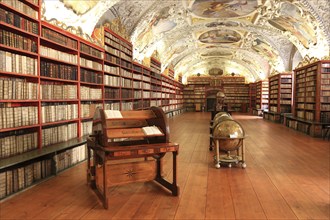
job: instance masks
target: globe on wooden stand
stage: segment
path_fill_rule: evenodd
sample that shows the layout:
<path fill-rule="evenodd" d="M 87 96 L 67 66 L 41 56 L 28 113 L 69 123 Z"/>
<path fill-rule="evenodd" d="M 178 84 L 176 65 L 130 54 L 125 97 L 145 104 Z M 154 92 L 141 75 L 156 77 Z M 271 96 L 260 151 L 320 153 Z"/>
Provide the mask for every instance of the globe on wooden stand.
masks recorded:
<path fill-rule="evenodd" d="M 225 120 L 223 120 L 218 123 L 213 130 L 213 139 L 216 149 L 216 153 L 215 158 L 216 168 L 220 168 L 220 164 L 223 163 L 227 164 L 230 168 L 232 163 L 237 164 L 241 162 L 242 168 L 246 168 L 245 159 L 243 139 L 245 138 L 245 133 L 243 127 L 236 121 L 228 118 Z M 226 152 L 226 155 L 220 155 L 220 151 Z M 231 154 L 232 151 L 236 151 L 236 154 Z M 224 118 L 226 116 L 221 116 Z"/>

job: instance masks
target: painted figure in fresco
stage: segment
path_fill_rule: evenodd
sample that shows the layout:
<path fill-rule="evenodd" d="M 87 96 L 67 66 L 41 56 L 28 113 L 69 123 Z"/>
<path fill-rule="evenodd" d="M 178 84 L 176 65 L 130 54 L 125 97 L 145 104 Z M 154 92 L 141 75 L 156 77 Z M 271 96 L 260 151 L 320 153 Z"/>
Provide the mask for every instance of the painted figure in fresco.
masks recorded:
<path fill-rule="evenodd" d="M 213 18 L 220 17 L 237 17 L 249 14 L 250 13 L 255 10 L 258 4 L 258 0 L 217 0 L 213 1 L 203 0 L 196 0 L 192 6 L 192 10 L 197 16 Z"/>
<path fill-rule="evenodd" d="M 253 43 L 253 49 L 256 51 L 269 58 L 270 60 L 275 61 L 275 60 L 277 57 L 277 56 L 272 48 L 269 44 L 265 42 L 260 39 L 257 38 Z"/>

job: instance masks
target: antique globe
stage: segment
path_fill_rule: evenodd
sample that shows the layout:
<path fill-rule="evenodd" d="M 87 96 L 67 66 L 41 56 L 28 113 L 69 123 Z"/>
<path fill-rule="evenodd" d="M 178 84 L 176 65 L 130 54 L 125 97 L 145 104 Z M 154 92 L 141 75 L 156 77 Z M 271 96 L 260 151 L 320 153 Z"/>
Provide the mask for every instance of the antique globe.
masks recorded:
<path fill-rule="evenodd" d="M 214 120 L 218 117 L 222 115 L 227 114 L 228 116 L 229 113 L 222 111 L 218 112 L 214 117 L 213 120 Z"/>
<path fill-rule="evenodd" d="M 240 124 L 237 121 L 228 119 L 222 121 L 217 124 L 213 130 L 213 137 L 214 141 L 219 141 L 219 150 L 226 151 L 233 151 L 238 149 L 241 145 L 242 141 L 245 136 L 245 134 L 244 130 Z"/>
<path fill-rule="evenodd" d="M 216 95 L 216 98 L 225 98 L 225 94 L 224 93 L 220 91 L 220 93 L 219 91 Z"/>
<path fill-rule="evenodd" d="M 213 129 L 214 129 L 216 125 L 223 121 L 228 120 L 232 120 L 232 118 L 230 114 L 226 113 L 224 114 L 222 114 L 218 116 L 216 115 L 213 121 Z"/>

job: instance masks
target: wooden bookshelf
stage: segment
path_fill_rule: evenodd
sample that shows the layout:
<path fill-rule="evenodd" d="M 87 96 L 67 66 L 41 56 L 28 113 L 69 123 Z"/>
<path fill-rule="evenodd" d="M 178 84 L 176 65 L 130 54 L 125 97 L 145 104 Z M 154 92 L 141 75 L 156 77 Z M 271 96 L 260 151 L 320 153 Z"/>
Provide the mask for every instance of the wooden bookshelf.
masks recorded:
<path fill-rule="evenodd" d="M 245 84 L 245 77 L 229 76 L 225 76 L 221 77 L 192 77 L 188 78 L 188 85 L 184 87 L 183 94 L 184 98 L 185 108 L 189 111 L 196 111 L 196 106 L 200 107 L 201 106 L 207 109 L 211 107 L 206 105 L 208 105 L 208 99 L 213 99 L 206 96 L 216 96 L 215 95 L 217 91 L 221 91 L 225 93 L 225 103 L 230 111 L 242 112 L 246 112 L 250 102 L 249 97 L 249 88 L 247 84 Z M 215 102 L 215 97 L 213 98 Z"/>
<path fill-rule="evenodd" d="M 259 81 L 255 83 L 255 94 L 256 94 L 255 108 L 252 109 L 253 113 L 252 111 L 253 115 L 255 115 L 262 116 L 264 111 L 264 110 L 268 110 L 268 97 L 269 89 L 268 80 L 266 81 Z"/>
<path fill-rule="evenodd" d="M 225 97 L 224 104 L 227 105 L 229 111 L 242 112 L 247 112 L 247 111 L 249 104 L 249 85 L 245 83 L 245 77 L 222 77 L 223 83 L 223 91 L 225 95 Z"/>
<path fill-rule="evenodd" d="M 294 71 L 294 94 L 292 116 L 287 118 L 286 122 L 286 126 L 296 129 L 312 136 L 318 137 L 322 137 L 322 131 L 324 126 L 330 125 L 330 60 L 321 60 L 296 69 Z"/>
<path fill-rule="evenodd" d="M 256 83 L 250 83 L 249 86 L 249 100 L 250 98 L 249 107 L 249 111 L 252 115 L 253 114 L 253 110 L 256 109 Z"/>
<path fill-rule="evenodd" d="M 105 46 L 99 46 L 94 44 L 44 21 L 40 20 L 41 0 L 14 0 L 0 3 L 0 59 L 1 64 L 0 75 L 0 199 L 7 197 L 19 191 L 77 163 L 87 157 L 84 152 L 86 140 L 84 136 L 89 135 L 92 129 L 93 118 L 96 108 L 115 109 L 119 110 L 146 109 L 154 105 L 162 107 L 169 117 L 182 112 L 183 107 L 182 84 L 169 77 L 160 75 L 161 63 L 156 60 L 152 60 L 152 66 L 148 67 L 132 62 L 132 44 L 109 29 L 105 28 Z M 27 176 L 27 180 L 18 179 L 18 175 Z M 38 176 L 30 176 L 34 171 Z"/>
<path fill-rule="evenodd" d="M 270 120 L 276 122 L 282 122 L 283 120 L 283 113 L 291 113 L 292 99 L 292 93 L 293 95 L 292 87 L 293 83 L 292 78 L 292 73 L 280 73 L 282 74 L 277 74 L 269 77 L 269 107 L 268 111 L 264 111 L 264 119 Z"/>

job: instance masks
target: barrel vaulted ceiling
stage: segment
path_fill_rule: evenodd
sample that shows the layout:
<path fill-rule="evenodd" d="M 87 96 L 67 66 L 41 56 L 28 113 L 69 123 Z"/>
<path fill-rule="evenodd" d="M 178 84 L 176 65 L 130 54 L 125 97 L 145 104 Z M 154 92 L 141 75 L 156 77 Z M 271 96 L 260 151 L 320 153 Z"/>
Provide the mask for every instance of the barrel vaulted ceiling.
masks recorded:
<path fill-rule="evenodd" d="M 63 28 L 88 38 L 92 37 L 102 42 L 102 26 L 109 26 L 132 42 L 134 50 L 133 58 L 137 61 L 141 62 L 152 55 L 157 55 L 162 64 L 162 69 L 171 66 L 175 71 L 176 75 L 180 75 L 185 79 L 189 76 L 198 74 L 205 75 L 212 73 L 227 75 L 233 74 L 245 76 L 248 82 L 264 79 L 275 71 L 282 72 L 291 70 L 306 56 L 320 59 L 329 55 L 330 35 L 330 0 L 324 0 L 128 0 L 43 0 L 43 19 L 55 23 Z"/>

